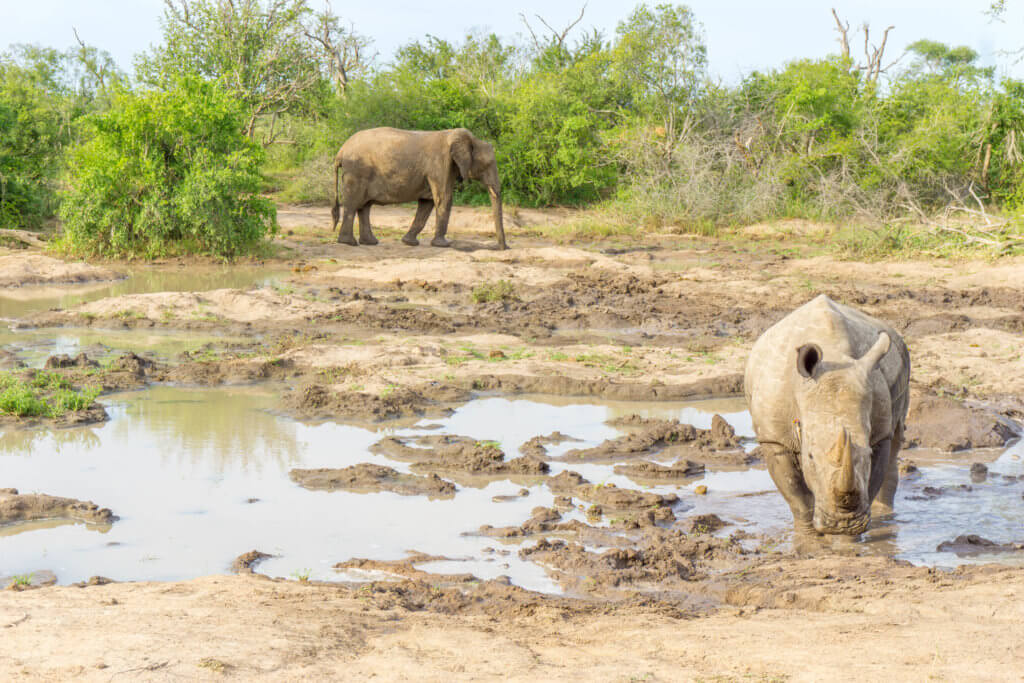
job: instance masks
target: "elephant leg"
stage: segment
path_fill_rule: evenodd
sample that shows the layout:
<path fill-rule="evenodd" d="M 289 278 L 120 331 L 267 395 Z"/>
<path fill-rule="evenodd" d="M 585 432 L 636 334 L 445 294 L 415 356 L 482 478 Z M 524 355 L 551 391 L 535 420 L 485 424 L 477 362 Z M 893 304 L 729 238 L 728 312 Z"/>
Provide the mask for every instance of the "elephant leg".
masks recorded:
<path fill-rule="evenodd" d="M 899 471 L 898 454 L 902 445 L 903 437 L 903 426 L 901 422 L 895 431 L 891 440 L 888 467 L 877 497 L 872 505 L 872 513 L 878 515 L 892 514 L 894 508 L 894 500 L 899 482 Z"/>
<path fill-rule="evenodd" d="M 410 246 L 417 246 L 419 242 L 417 238 L 419 233 L 424 229 L 429 215 L 434 208 L 434 202 L 430 199 L 419 199 L 418 204 L 417 211 L 412 223 L 408 231 L 401 241 Z"/>
<path fill-rule="evenodd" d="M 430 244 L 436 247 L 447 247 L 451 246 L 451 242 L 446 239 L 446 234 L 452 206 L 452 199 L 449 191 L 448 196 L 446 201 L 438 201 L 435 197 L 435 235 Z"/>
<path fill-rule="evenodd" d="M 788 450 L 777 444 L 767 443 L 760 446 L 771 477 L 779 491 L 789 506 L 793 515 L 796 531 L 804 533 L 813 533 L 813 495 L 807 487 L 798 464 L 798 454 Z"/>
<path fill-rule="evenodd" d="M 352 246 L 359 246 L 353 235 L 353 226 L 356 212 L 349 207 L 345 207 L 343 213 L 341 223 L 341 227 L 338 234 L 337 243 L 346 244 Z"/>
<path fill-rule="evenodd" d="M 359 243 L 362 245 L 375 245 L 379 242 L 372 233 L 372 227 L 370 223 L 370 206 L 368 203 L 358 210 L 359 228 Z"/>

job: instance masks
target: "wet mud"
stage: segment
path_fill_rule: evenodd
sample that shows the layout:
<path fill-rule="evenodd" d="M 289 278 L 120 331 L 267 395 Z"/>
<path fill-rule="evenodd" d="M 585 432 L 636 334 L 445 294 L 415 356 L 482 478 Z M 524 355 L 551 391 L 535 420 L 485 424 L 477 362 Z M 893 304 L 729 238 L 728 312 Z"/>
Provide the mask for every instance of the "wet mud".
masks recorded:
<path fill-rule="evenodd" d="M 455 495 L 456 487 L 450 482 L 443 480 L 434 473 L 423 476 L 401 473 L 389 467 L 365 463 L 338 469 L 323 468 L 319 469 L 293 469 L 289 474 L 291 479 L 305 489 L 326 491 L 343 490 L 361 493 L 388 491 L 408 496 L 426 496 L 431 499 L 450 499 Z"/>
<path fill-rule="evenodd" d="M 907 448 L 920 447 L 949 452 L 965 451 L 970 449 L 1003 447 L 1020 437 L 1019 427 L 990 408 L 975 406 L 947 397 L 933 396 L 919 396 L 910 402 L 903 445 Z"/>
<path fill-rule="evenodd" d="M 412 463 L 410 467 L 415 471 L 445 474 L 469 485 L 482 485 L 486 479 L 505 478 L 520 482 L 545 476 L 550 468 L 546 463 L 529 455 L 506 460 L 505 455 L 498 444 L 457 435 L 429 435 L 409 438 L 387 437 L 370 447 L 370 452 L 400 461 Z"/>
<path fill-rule="evenodd" d="M 411 417 L 442 417 L 451 414 L 451 404 L 467 401 L 472 395 L 467 391 L 451 385 L 437 382 L 431 382 L 411 387 L 392 387 L 376 395 L 354 390 L 336 391 L 319 384 L 313 384 L 285 395 L 282 401 L 282 411 L 300 419 L 321 419 L 330 418 L 358 421 L 380 421 Z"/>
<path fill-rule="evenodd" d="M 750 464 L 754 458 L 745 452 L 735 434 L 735 430 L 719 415 L 715 415 L 710 429 L 700 429 L 688 424 L 683 424 L 676 420 L 660 420 L 634 415 L 614 420 L 609 424 L 633 429 L 630 433 L 607 441 L 593 448 L 570 450 L 558 459 L 570 462 L 617 462 L 656 455 L 664 459 L 675 458 L 705 463 L 744 465 Z"/>

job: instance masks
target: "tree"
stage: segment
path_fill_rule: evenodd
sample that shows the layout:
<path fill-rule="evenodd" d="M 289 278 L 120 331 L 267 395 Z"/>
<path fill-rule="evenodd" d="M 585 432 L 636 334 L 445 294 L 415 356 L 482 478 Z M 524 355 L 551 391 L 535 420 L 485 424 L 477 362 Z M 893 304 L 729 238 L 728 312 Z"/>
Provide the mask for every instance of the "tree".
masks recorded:
<path fill-rule="evenodd" d="M 666 140 L 671 144 L 676 135 L 678 121 L 697 97 L 705 79 L 707 59 L 700 26 L 695 21 L 692 11 L 687 6 L 662 4 L 652 9 L 641 3 L 617 29 L 617 42 L 614 50 L 616 70 L 622 82 L 632 84 L 635 110 L 640 114 L 663 120 Z"/>
<path fill-rule="evenodd" d="M 370 59 L 366 53 L 372 43 L 368 38 L 357 33 L 351 23 L 347 29 L 332 10 L 328 1 L 323 10 L 312 14 L 303 24 L 305 36 L 322 49 L 323 66 L 326 78 L 334 84 L 338 93 L 344 96 L 352 79 L 367 74 L 370 69 Z"/>
<path fill-rule="evenodd" d="M 242 133 L 242 124 L 248 114 L 244 105 L 215 81 L 204 81 L 195 76 L 182 76 L 162 89 L 141 92 L 121 91 L 113 95 L 110 111 L 91 117 L 92 137 L 71 151 L 68 178 L 69 189 L 64 192 L 60 210 L 67 244 L 73 251 L 110 256 L 138 256 L 150 258 L 170 253 L 202 252 L 230 258 L 253 247 L 267 234 L 276 230 L 274 205 L 258 195 L 261 181 L 259 167 L 264 151 Z"/>
<path fill-rule="evenodd" d="M 271 131 L 264 142 L 273 141 L 273 124 L 280 115 L 298 112 L 307 107 L 323 72 L 319 57 L 307 35 L 304 23 L 310 11 L 304 0 L 166 0 L 162 21 L 164 43 L 138 58 L 136 65 L 139 79 L 146 84 L 167 87 L 186 73 L 217 81 L 248 108 L 244 127 L 245 134 L 253 139 L 257 123 L 263 117 L 272 117 Z"/>

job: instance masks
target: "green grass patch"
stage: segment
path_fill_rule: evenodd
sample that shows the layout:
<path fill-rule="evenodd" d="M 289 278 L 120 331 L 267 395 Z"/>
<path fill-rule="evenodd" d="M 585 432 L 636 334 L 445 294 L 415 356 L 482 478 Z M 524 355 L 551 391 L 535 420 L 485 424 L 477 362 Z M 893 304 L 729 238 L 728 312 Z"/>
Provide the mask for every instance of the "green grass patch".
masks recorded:
<path fill-rule="evenodd" d="M 512 284 L 506 280 L 502 279 L 495 282 L 489 283 L 483 283 L 477 286 L 473 289 L 471 294 L 472 300 L 476 303 L 482 303 L 500 301 L 513 301 L 518 300 Z"/>
<path fill-rule="evenodd" d="M 101 391 L 100 387 L 92 387 L 77 392 L 66 379 L 57 374 L 44 371 L 36 371 L 24 379 L 10 373 L 0 373 L 0 415 L 7 415 L 19 417 L 59 417 L 67 413 L 86 409 L 93 404 Z"/>

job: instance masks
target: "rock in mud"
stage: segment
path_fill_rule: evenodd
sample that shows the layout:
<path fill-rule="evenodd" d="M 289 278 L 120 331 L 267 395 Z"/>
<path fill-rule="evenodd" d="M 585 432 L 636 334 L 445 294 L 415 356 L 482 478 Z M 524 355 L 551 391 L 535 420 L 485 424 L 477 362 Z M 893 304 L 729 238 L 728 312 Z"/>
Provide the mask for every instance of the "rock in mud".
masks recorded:
<path fill-rule="evenodd" d="M 371 452 L 398 460 L 413 463 L 412 468 L 417 471 L 436 472 L 474 477 L 543 477 L 548 471 L 548 466 L 545 462 L 526 456 L 507 460 L 496 443 L 455 435 L 431 435 L 411 438 L 388 437 L 371 446 Z"/>
<path fill-rule="evenodd" d="M 976 462 L 971 465 L 970 470 L 970 476 L 973 483 L 980 483 L 986 481 L 988 474 L 988 467 L 984 463 Z"/>
<path fill-rule="evenodd" d="M 360 493 L 387 491 L 409 496 L 425 495 L 431 498 L 450 498 L 455 495 L 456 487 L 450 482 L 444 480 L 434 474 L 423 476 L 401 473 L 389 467 L 366 463 L 339 469 L 292 469 L 289 474 L 290 478 L 302 487 L 313 490 L 344 490 Z"/>
<path fill-rule="evenodd" d="M 109 525 L 118 519 L 109 509 L 100 507 L 89 501 L 83 501 L 40 494 L 19 494 L 16 488 L 0 489 L 0 524 L 48 519 L 69 519 L 88 523 Z"/>
<path fill-rule="evenodd" d="M 702 429 L 674 420 L 654 419 L 633 415 L 608 422 L 614 426 L 625 426 L 637 429 L 633 432 L 607 441 L 593 448 L 571 450 L 559 459 L 571 462 L 603 462 L 623 460 L 660 453 L 687 457 L 699 462 L 746 464 L 752 461 L 752 457 L 743 451 L 732 427 L 721 416 L 715 415 L 711 429 Z"/>
<path fill-rule="evenodd" d="M 239 574 L 255 574 L 253 567 L 260 562 L 273 556 L 256 550 L 252 550 L 237 557 L 233 562 L 231 568 L 232 573 Z"/>
<path fill-rule="evenodd" d="M 911 399 L 907 420 L 904 442 L 905 448 L 921 447 L 953 452 L 977 448 L 1002 447 L 1018 436 L 1018 429 L 1009 421 L 995 413 L 957 401 L 951 398 L 935 396 L 918 396 Z"/>
<path fill-rule="evenodd" d="M 417 416 L 447 416 L 452 412 L 448 404 L 465 402 L 471 398 L 471 393 L 455 386 L 436 382 L 430 382 L 413 388 L 401 386 L 379 396 L 357 391 L 335 392 L 322 385 L 314 384 L 285 395 L 283 402 L 285 410 L 296 417 L 309 419 L 330 418 L 347 419 L 361 421 L 378 421 Z"/>
<path fill-rule="evenodd" d="M 946 541 L 938 545 L 936 550 L 940 552 L 951 552 L 961 557 L 982 554 L 1024 551 L 1024 543 L 998 543 L 974 534 L 960 535 L 951 541 Z"/>

